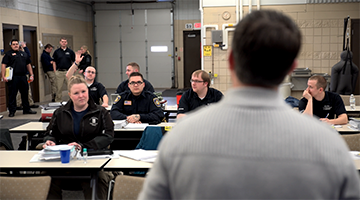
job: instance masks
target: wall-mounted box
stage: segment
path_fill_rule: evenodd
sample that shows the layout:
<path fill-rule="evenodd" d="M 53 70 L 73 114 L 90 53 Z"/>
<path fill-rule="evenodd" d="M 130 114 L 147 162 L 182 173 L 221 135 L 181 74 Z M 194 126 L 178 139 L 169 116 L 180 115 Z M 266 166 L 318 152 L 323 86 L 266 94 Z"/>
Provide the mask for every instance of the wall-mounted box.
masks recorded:
<path fill-rule="evenodd" d="M 221 44 L 223 41 L 223 31 L 221 30 L 213 30 L 212 32 L 211 30 L 212 41 L 213 45 L 214 43 L 217 44 Z"/>

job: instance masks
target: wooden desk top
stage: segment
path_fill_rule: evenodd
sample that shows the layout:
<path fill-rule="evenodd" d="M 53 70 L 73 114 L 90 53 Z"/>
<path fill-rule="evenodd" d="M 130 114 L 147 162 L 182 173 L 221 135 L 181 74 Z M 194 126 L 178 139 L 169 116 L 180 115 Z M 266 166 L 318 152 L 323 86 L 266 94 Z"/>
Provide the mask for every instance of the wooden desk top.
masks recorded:
<path fill-rule="evenodd" d="M 338 131 L 340 134 L 343 133 L 360 133 L 360 130 L 356 130 L 352 129 L 349 128 L 350 124 L 345 124 L 347 125 L 341 125 L 341 127 L 335 127 L 334 129 Z M 338 124 L 337 126 L 339 126 Z"/>
<path fill-rule="evenodd" d="M 349 112 L 360 112 L 360 106 L 355 106 L 355 109 L 353 110 L 349 107 L 351 106 L 345 106 L 346 111 Z"/>
<path fill-rule="evenodd" d="M 66 164 L 62 164 L 61 161 L 53 161 L 33 162 L 29 163 L 32 157 L 40 151 L 0 151 L 0 168 L 3 169 L 30 169 L 28 170 L 35 169 L 60 169 L 58 168 L 74 169 L 78 168 L 79 169 L 85 168 L 90 169 L 100 169 L 110 158 L 98 159 L 88 159 L 86 164 L 83 163 L 83 160 L 74 159 L 70 160 L 70 162 Z"/>

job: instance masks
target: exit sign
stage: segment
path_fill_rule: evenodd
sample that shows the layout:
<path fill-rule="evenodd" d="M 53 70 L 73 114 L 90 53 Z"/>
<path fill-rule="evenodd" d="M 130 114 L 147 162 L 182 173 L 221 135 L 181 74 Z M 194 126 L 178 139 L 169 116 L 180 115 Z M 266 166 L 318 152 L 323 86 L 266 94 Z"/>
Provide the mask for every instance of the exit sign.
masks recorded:
<path fill-rule="evenodd" d="M 201 23 L 194 23 L 194 28 L 200 29 L 201 27 Z"/>

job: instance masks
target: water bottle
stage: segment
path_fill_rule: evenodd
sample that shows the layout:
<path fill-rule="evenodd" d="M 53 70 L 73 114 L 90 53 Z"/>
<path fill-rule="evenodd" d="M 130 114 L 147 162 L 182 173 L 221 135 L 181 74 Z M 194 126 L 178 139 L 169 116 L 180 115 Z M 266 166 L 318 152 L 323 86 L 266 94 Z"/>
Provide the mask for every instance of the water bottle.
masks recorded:
<path fill-rule="evenodd" d="M 351 94 L 350 99 L 350 106 L 351 110 L 355 110 L 355 105 L 356 107 L 355 102 L 355 98 L 353 94 Z"/>
<path fill-rule="evenodd" d="M 88 153 L 87 152 L 87 148 L 84 148 L 83 150 L 83 154 L 84 164 L 88 163 L 87 162 Z"/>

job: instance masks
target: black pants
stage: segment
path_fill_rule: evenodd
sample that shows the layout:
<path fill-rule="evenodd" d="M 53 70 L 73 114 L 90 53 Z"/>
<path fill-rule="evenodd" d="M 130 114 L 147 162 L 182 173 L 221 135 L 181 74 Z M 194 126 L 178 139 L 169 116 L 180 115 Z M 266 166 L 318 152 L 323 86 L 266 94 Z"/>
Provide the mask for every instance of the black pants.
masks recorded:
<path fill-rule="evenodd" d="M 23 112 L 26 112 L 30 110 L 30 108 L 28 100 L 28 92 L 29 86 L 28 84 L 26 75 L 20 76 L 18 76 L 14 75 L 11 81 L 7 82 L 8 87 L 9 91 L 9 101 L 8 108 L 10 113 L 15 113 L 16 111 L 16 96 L 18 91 L 20 91 L 23 108 Z"/>

